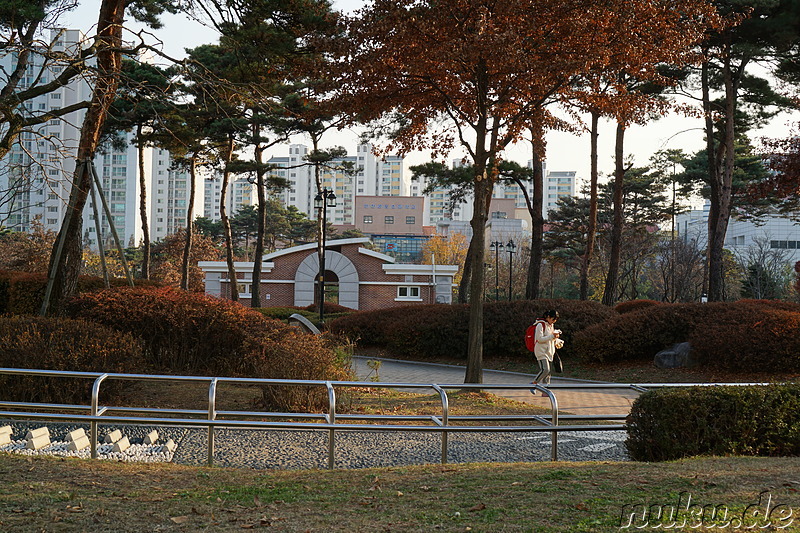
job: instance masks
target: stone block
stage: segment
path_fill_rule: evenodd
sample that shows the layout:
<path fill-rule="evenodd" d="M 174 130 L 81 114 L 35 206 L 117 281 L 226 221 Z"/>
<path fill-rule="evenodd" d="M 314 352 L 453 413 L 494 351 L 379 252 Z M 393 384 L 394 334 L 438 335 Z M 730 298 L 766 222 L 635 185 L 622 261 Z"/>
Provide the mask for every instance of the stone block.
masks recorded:
<path fill-rule="evenodd" d="M 45 426 L 31 430 L 29 430 L 26 435 L 26 440 L 31 440 L 45 435 L 49 437 L 49 429 Z"/>
<path fill-rule="evenodd" d="M 155 430 L 153 430 L 144 437 L 143 443 L 147 445 L 151 445 L 156 443 L 158 439 L 158 432 Z"/>
<path fill-rule="evenodd" d="M 90 441 L 87 435 L 82 435 L 84 436 L 79 436 L 69 442 L 68 447 L 69 451 L 79 451 L 86 448 L 90 446 Z"/>
<path fill-rule="evenodd" d="M 671 347 L 657 353 L 654 358 L 654 365 L 658 368 L 662 369 L 681 368 L 687 368 L 695 366 L 697 363 L 691 352 L 691 345 L 687 342 L 675 344 Z"/>
<path fill-rule="evenodd" d="M 173 453 L 176 449 L 177 448 L 177 444 L 171 439 L 169 439 L 162 447 L 162 451 L 167 452 Z"/>
<path fill-rule="evenodd" d="M 33 450 L 38 450 L 47 446 L 51 444 L 49 433 L 46 433 L 32 438 L 28 438 L 26 444 L 26 449 Z"/>
<path fill-rule="evenodd" d="M 86 436 L 85 430 L 82 428 L 80 428 L 75 430 L 68 433 L 66 437 L 66 442 L 73 442 L 76 440 Z"/>
<path fill-rule="evenodd" d="M 123 452 L 130 447 L 130 443 L 128 437 L 122 437 L 114 443 L 112 451 L 115 452 Z"/>
<path fill-rule="evenodd" d="M 0 446 L 2 446 L 10 443 L 11 441 L 11 433 L 0 433 Z"/>
<path fill-rule="evenodd" d="M 0 435 L 5 434 L 10 434 L 12 433 L 12 429 L 10 425 L 5 425 L 7 426 L 0 427 Z"/>
<path fill-rule="evenodd" d="M 108 444 L 112 444 L 118 441 L 123 438 L 121 431 L 117 429 L 112 431 L 105 436 L 104 443 Z"/>

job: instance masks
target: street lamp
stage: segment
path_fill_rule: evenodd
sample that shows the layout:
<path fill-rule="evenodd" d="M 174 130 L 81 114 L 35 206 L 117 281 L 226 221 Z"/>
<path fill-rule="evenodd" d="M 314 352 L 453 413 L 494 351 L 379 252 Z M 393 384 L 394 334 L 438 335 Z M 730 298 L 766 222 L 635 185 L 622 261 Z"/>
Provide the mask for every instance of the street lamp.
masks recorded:
<path fill-rule="evenodd" d="M 323 188 L 314 198 L 314 207 L 318 213 L 318 219 L 322 221 L 321 238 L 321 254 L 319 260 L 319 273 L 318 277 L 319 289 L 319 310 L 320 322 L 322 323 L 324 319 L 324 311 L 325 289 L 324 281 L 325 275 L 325 252 L 326 238 L 327 212 L 328 208 L 336 208 L 336 196 L 332 189 Z"/>
<path fill-rule="evenodd" d="M 502 242 L 498 241 L 494 241 L 490 243 L 490 248 L 494 250 L 495 254 L 495 301 L 499 300 L 499 252 L 503 250 L 504 246 Z"/>
<path fill-rule="evenodd" d="M 506 250 L 509 255 L 509 282 L 508 301 L 512 301 L 512 292 L 513 284 L 512 286 L 513 274 L 513 256 L 516 251 L 516 245 L 511 238 L 506 245 Z"/>

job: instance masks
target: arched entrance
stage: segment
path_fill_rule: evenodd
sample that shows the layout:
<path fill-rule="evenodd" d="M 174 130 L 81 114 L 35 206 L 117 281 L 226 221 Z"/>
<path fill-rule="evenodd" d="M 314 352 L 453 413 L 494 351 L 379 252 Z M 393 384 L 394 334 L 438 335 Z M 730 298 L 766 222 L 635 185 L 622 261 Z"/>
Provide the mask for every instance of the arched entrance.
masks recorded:
<path fill-rule="evenodd" d="M 353 309 L 359 309 L 359 279 L 357 270 L 351 261 L 339 252 L 326 249 L 325 253 L 326 281 L 338 279 L 338 304 Z M 317 253 L 313 252 L 302 261 L 295 274 L 295 283 L 294 306 L 305 306 L 313 304 L 316 285 L 315 281 L 319 273 L 319 259 Z"/>

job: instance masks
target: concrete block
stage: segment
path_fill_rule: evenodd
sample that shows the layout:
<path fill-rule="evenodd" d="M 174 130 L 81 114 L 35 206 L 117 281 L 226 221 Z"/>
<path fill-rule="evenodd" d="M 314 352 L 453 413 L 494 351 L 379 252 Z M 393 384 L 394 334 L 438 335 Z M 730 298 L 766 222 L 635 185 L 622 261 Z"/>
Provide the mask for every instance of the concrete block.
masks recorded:
<path fill-rule="evenodd" d="M 28 438 L 26 444 L 26 449 L 33 450 L 38 450 L 51 444 L 50 438 L 49 434 L 43 434 L 36 437 Z"/>
<path fill-rule="evenodd" d="M 10 425 L 8 425 L 6 426 L 0 427 L 0 434 L 10 434 L 12 433 L 12 429 Z"/>
<path fill-rule="evenodd" d="M 122 437 L 114 443 L 112 451 L 115 452 L 123 452 L 130 447 L 130 443 L 128 437 Z"/>
<path fill-rule="evenodd" d="M 68 442 L 72 442 L 82 437 L 86 437 L 86 434 L 84 428 L 80 428 L 75 430 L 68 433 L 66 437 L 66 441 Z"/>
<path fill-rule="evenodd" d="M 144 437 L 143 443 L 147 445 L 151 445 L 156 443 L 158 439 L 158 432 L 155 430 L 153 430 Z"/>
<path fill-rule="evenodd" d="M 104 443 L 109 444 L 113 444 L 122 439 L 122 435 L 120 430 L 113 430 L 105 436 Z"/>
<path fill-rule="evenodd" d="M 177 444 L 171 439 L 169 439 L 162 447 L 162 451 L 167 451 L 171 453 L 175 451 L 177 447 Z"/>
<path fill-rule="evenodd" d="M 0 446 L 8 444 L 11 442 L 11 433 L 0 433 Z"/>
<path fill-rule="evenodd" d="M 49 437 L 49 430 L 46 426 L 34 429 L 27 432 L 26 436 L 26 440 L 31 440 L 45 435 Z"/>
<path fill-rule="evenodd" d="M 84 436 L 79 436 L 71 440 L 68 445 L 68 449 L 71 451 L 79 451 L 86 448 L 90 446 L 90 441 L 87 435 L 82 435 Z"/>

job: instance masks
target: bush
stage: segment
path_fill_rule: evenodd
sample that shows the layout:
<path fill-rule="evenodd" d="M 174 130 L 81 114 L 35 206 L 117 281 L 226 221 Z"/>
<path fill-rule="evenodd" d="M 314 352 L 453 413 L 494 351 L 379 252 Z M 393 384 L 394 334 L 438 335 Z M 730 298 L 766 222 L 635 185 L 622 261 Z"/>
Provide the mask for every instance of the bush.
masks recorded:
<path fill-rule="evenodd" d="M 750 317 L 736 325 L 721 323 L 712 323 L 705 325 L 703 329 L 695 328 L 689 338 L 693 353 L 701 360 L 728 371 L 748 373 L 769 371 L 784 372 L 800 372 L 800 312 L 769 308 L 761 311 L 758 316 Z"/>
<path fill-rule="evenodd" d="M 71 316 L 89 319 L 141 337 L 148 361 L 160 369 L 202 375 L 288 379 L 334 380 L 347 378 L 347 374 L 333 349 L 322 340 L 276 320 L 270 319 L 251 309 L 229 301 L 170 288 L 151 289 L 123 288 L 83 294 L 68 303 L 67 310 Z M 276 396 L 264 394 L 269 406 L 285 410 L 302 404 L 305 409 L 327 405 L 327 394 L 324 388 L 316 387 L 311 391 L 286 389 L 286 394 Z"/>
<path fill-rule="evenodd" d="M 140 343 L 131 336 L 100 325 L 80 320 L 58 319 L 27 316 L 0 316 L 0 367 L 93 372 L 128 373 L 137 371 L 142 366 L 142 351 Z M 74 378 L 46 378 L 30 376 L 0 376 L 0 389 L 5 400 L 31 402 L 79 404 L 89 406 L 93 380 Z M 107 380 L 101 388 L 103 398 L 116 396 L 122 389 L 123 382 L 116 380 Z"/>
<path fill-rule="evenodd" d="M 403 306 L 373 311 L 357 312 L 331 322 L 330 328 L 333 333 L 345 335 L 362 345 L 379 345 L 401 354 L 437 357 L 465 358 L 467 354 L 469 310 L 467 305 L 432 305 Z M 484 304 L 484 356 L 532 357 L 525 347 L 524 338 L 526 328 L 547 309 L 557 309 L 560 313 L 559 326 L 564 332 L 565 346 L 560 352 L 565 358 L 571 355 L 571 340 L 575 332 L 616 315 L 614 311 L 594 302 L 567 300 L 534 300 L 530 301 L 495 302 Z"/>
<path fill-rule="evenodd" d="M 690 341 L 694 334 L 705 335 L 716 328 L 726 328 L 731 331 L 750 328 L 761 320 L 768 310 L 783 310 L 787 312 L 800 312 L 800 305 L 766 300 L 741 300 L 736 302 L 677 304 L 664 304 L 653 306 L 634 312 L 622 314 L 601 323 L 588 327 L 576 334 L 574 341 L 575 352 L 585 360 L 599 362 L 613 362 L 627 360 L 652 360 L 656 353 L 677 343 Z M 700 363 L 715 360 L 710 354 L 708 359 L 701 349 L 692 352 Z M 734 350 L 733 357 L 740 347 L 732 342 L 728 348 Z M 718 342 L 727 342 L 724 335 Z"/>
<path fill-rule="evenodd" d="M 800 454 L 800 384 L 791 385 L 694 387 L 677 389 L 652 390 L 643 394 L 634 402 L 628 421 L 628 437 L 626 445 L 632 461 L 664 461 L 699 455 L 734 455 L 783 456 Z"/>
<path fill-rule="evenodd" d="M 41 273 L 11 272 L 1 272 L 0 277 L 0 312 L 18 315 L 36 315 L 40 312 L 48 280 L 48 275 Z M 80 293 L 106 289 L 103 278 L 90 276 L 79 276 L 77 283 L 76 292 Z M 110 278 L 109 283 L 112 287 L 120 287 L 127 286 L 127 278 Z M 156 287 L 161 285 L 155 281 L 138 279 L 134 282 L 141 287 Z"/>
<path fill-rule="evenodd" d="M 636 300 L 632 300 L 618 303 L 614 306 L 614 310 L 619 314 L 623 314 L 636 311 L 654 306 L 655 305 L 659 305 L 662 303 L 653 300 L 645 299 L 640 299 Z"/>
<path fill-rule="evenodd" d="M 329 313 L 342 313 L 353 312 L 353 309 L 338 304 L 327 302 L 325 302 L 324 308 L 325 316 Z M 300 309 L 303 309 L 310 312 L 319 314 L 319 310 L 317 304 L 312 304 Z"/>
<path fill-rule="evenodd" d="M 268 307 L 264 308 L 252 308 L 266 317 L 278 320 L 288 320 L 292 314 L 300 314 L 307 318 L 313 318 L 313 314 L 299 307 Z"/>

